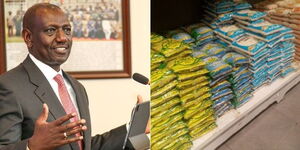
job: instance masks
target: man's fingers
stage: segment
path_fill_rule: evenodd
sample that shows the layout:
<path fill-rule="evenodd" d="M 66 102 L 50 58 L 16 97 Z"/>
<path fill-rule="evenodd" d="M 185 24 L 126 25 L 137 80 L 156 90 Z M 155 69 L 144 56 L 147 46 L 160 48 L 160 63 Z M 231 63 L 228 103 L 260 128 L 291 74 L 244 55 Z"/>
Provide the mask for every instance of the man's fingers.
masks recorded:
<path fill-rule="evenodd" d="M 79 141 L 83 139 L 83 136 L 78 136 L 71 138 L 65 138 L 67 139 L 63 140 L 62 145 L 69 144 L 70 143 Z"/>
<path fill-rule="evenodd" d="M 37 122 L 46 122 L 46 121 L 48 117 L 49 109 L 47 105 L 47 104 L 44 103 L 43 105 L 43 109 L 41 114 L 40 115 L 37 119 Z"/>
<path fill-rule="evenodd" d="M 76 134 L 81 132 L 87 130 L 87 127 L 86 126 L 82 126 L 82 127 L 75 128 L 67 132 L 65 132 L 66 134 L 66 136 L 68 136 Z M 64 137 L 65 137 L 65 136 L 64 135 Z"/>
<path fill-rule="evenodd" d="M 143 99 L 141 95 L 138 95 L 137 98 L 137 104 L 139 104 L 143 102 Z"/>
<path fill-rule="evenodd" d="M 58 132 L 63 133 L 61 132 L 65 132 L 71 129 L 79 127 L 78 128 L 82 127 L 80 126 L 83 125 L 86 121 L 83 119 L 81 119 L 81 120 L 69 123 L 65 125 L 62 125 L 58 127 L 57 126 Z"/>
<path fill-rule="evenodd" d="M 67 121 L 76 116 L 76 113 L 71 113 L 66 115 L 62 117 L 61 117 L 58 119 L 52 122 L 54 125 L 58 126 L 62 124 Z"/>

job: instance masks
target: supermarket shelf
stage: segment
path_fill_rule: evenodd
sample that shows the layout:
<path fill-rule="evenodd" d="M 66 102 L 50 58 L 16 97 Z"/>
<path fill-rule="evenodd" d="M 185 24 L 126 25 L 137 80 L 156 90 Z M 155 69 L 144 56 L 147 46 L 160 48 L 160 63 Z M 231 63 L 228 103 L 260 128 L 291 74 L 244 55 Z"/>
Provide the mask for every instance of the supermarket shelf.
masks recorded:
<path fill-rule="evenodd" d="M 201 137 L 193 142 L 192 150 L 211 150 L 215 149 L 229 138 L 243 127 L 264 110 L 270 105 L 275 102 L 280 102 L 288 91 L 300 81 L 300 70 L 297 71 L 292 73 L 287 76 L 288 77 L 278 79 L 272 83 L 268 85 L 263 86 L 255 91 L 253 98 L 236 110 L 231 110 L 226 113 L 221 117 L 217 119 L 217 123 L 218 127 L 210 132 Z"/>

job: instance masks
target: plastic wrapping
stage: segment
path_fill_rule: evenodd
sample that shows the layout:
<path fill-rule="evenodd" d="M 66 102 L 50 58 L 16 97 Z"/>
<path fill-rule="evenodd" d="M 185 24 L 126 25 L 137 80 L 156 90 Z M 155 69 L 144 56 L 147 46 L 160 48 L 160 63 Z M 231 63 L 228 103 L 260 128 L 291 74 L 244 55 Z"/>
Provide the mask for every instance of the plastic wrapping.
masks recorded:
<path fill-rule="evenodd" d="M 170 126 L 164 129 L 160 132 L 152 136 L 151 137 L 151 142 L 155 143 L 166 136 L 169 136 L 169 134 L 174 133 L 172 132 L 177 131 L 184 128 L 188 128 L 187 127 L 186 123 L 182 121 L 177 121 L 179 122 L 176 122 Z"/>
<path fill-rule="evenodd" d="M 235 76 L 239 74 L 243 71 L 248 69 L 248 65 L 244 65 L 240 66 L 237 66 L 233 67 L 233 70 L 232 75 Z"/>
<path fill-rule="evenodd" d="M 163 62 L 165 59 L 166 58 L 162 55 L 152 50 L 151 51 L 151 65 L 154 64 Z"/>
<path fill-rule="evenodd" d="M 201 39 L 197 40 L 195 43 L 196 46 L 202 46 L 202 45 L 210 42 L 214 40 L 215 40 L 215 38 L 213 34 L 212 34 L 205 36 L 201 37 Z"/>
<path fill-rule="evenodd" d="M 156 115 L 158 113 L 171 108 L 172 107 L 180 103 L 181 102 L 179 98 L 175 98 L 161 105 L 154 108 L 151 108 L 151 115 Z"/>
<path fill-rule="evenodd" d="M 228 75 L 224 75 L 214 80 L 211 80 L 210 82 L 210 86 L 214 86 L 218 83 L 228 79 L 230 77 Z"/>
<path fill-rule="evenodd" d="M 214 61 L 216 62 L 208 63 L 206 66 L 206 67 L 209 71 L 209 75 L 214 79 L 218 78 L 224 75 L 230 74 L 232 71 L 232 67 L 229 65 L 221 61 Z"/>
<path fill-rule="evenodd" d="M 220 82 L 213 86 L 211 90 L 211 93 L 215 94 L 216 93 L 222 90 L 231 86 L 231 83 L 225 80 L 225 81 Z"/>
<path fill-rule="evenodd" d="M 159 42 L 153 43 L 151 44 L 151 48 L 156 51 L 161 53 L 162 54 L 166 57 L 170 57 L 171 56 L 179 53 L 185 50 L 186 49 L 190 49 L 190 46 L 186 44 L 183 42 L 173 39 L 165 39 Z"/>
<path fill-rule="evenodd" d="M 159 97 L 155 99 L 151 99 L 151 107 L 155 107 L 166 102 L 175 97 L 179 95 L 179 91 L 175 88 L 174 89 Z"/>
<path fill-rule="evenodd" d="M 207 51 L 208 51 L 213 48 L 217 47 L 218 48 L 223 48 L 224 50 L 224 47 L 217 43 L 209 42 L 211 43 L 207 43 L 203 45 L 200 47 L 199 48 L 200 51 L 207 53 Z"/>
<path fill-rule="evenodd" d="M 191 148 L 192 146 L 191 138 L 190 136 L 186 134 L 186 135 L 181 136 L 178 138 L 174 140 L 168 145 L 163 148 L 163 150 L 187 150 Z"/>
<path fill-rule="evenodd" d="M 285 77 L 286 76 L 292 72 L 296 71 L 296 69 L 292 67 L 288 67 L 288 68 L 283 69 L 281 75 L 281 76 Z"/>
<path fill-rule="evenodd" d="M 191 35 L 185 32 L 182 32 L 174 34 L 170 37 L 176 40 L 183 41 L 185 43 L 191 43 L 195 41 L 195 39 L 191 37 Z"/>
<path fill-rule="evenodd" d="M 264 21 L 264 22 L 253 24 L 251 24 L 247 26 L 241 26 L 241 27 L 251 31 L 257 33 L 261 34 L 265 36 L 276 33 L 276 32 L 280 32 L 278 33 L 281 34 L 280 31 L 283 30 L 283 26 L 282 25 L 274 24 L 271 23 L 267 21 Z"/>
<path fill-rule="evenodd" d="M 214 121 L 210 121 L 212 122 L 208 122 L 201 126 L 202 127 L 196 128 L 190 132 L 191 137 L 192 135 L 193 140 L 194 140 L 199 137 L 208 132 L 217 127 L 217 126 Z"/>
<path fill-rule="evenodd" d="M 155 33 L 151 33 L 151 43 L 156 43 L 161 41 L 164 40 L 164 37 L 160 35 Z"/>
<path fill-rule="evenodd" d="M 195 105 L 200 103 L 204 101 L 209 99 L 212 95 L 211 93 L 206 93 L 196 98 L 192 94 L 184 96 L 185 97 L 181 98 L 183 102 L 184 101 L 186 102 L 182 104 L 183 107 L 187 109 L 190 107 L 195 106 Z"/>
<path fill-rule="evenodd" d="M 204 69 L 199 70 L 194 72 L 188 73 L 184 73 L 178 74 L 178 79 L 179 81 L 183 81 L 195 78 L 206 74 L 210 72 L 208 70 L 204 68 Z"/>
<path fill-rule="evenodd" d="M 234 83 L 233 88 L 236 92 L 237 91 L 243 88 L 249 84 L 251 83 L 251 81 L 252 77 L 248 77 L 250 78 L 246 78 L 242 79 L 235 84 Z"/>
<path fill-rule="evenodd" d="M 159 113 L 154 116 L 151 116 L 151 122 L 152 126 L 154 126 L 160 122 L 164 121 L 163 120 L 167 119 L 172 116 L 185 110 L 179 105 L 176 106 L 171 108 L 172 109 L 164 110 L 164 111 Z"/>
<path fill-rule="evenodd" d="M 225 55 L 226 51 L 227 50 L 223 47 L 219 46 L 218 47 L 214 47 L 206 51 L 205 52 L 210 56 L 215 56 L 220 58 Z"/>
<path fill-rule="evenodd" d="M 195 38 L 197 40 L 202 40 L 206 39 L 204 37 L 210 36 L 214 34 L 213 33 L 212 29 L 209 28 L 205 26 L 200 26 L 202 27 L 196 27 L 191 30 L 191 36 Z"/>
<path fill-rule="evenodd" d="M 267 60 L 270 61 L 272 61 L 283 58 L 283 54 L 279 52 L 278 53 L 274 53 L 270 54 Z"/>
<path fill-rule="evenodd" d="M 217 110 L 215 114 L 217 116 L 215 117 L 220 117 L 221 116 L 231 108 L 233 106 L 229 103 L 225 105 L 224 105 Z"/>
<path fill-rule="evenodd" d="M 168 136 L 166 136 L 160 140 L 159 139 L 156 143 L 155 141 L 151 146 L 151 149 L 158 150 L 159 150 L 168 145 L 176 139 L 183 135 L 187 134 L 190 131 L 186 128 L 184 128 L 179 130 L 175 132 L 174 132 Z"/>
<path fill-rule="evenodd" d="M 248 9 L 252 8 L 252 5 L 246 2 L 242 2 L 244 3 L 238 3 L 234 6 L 234 10 L 238 11 L 241 10 Z"/>
<path fill-rule="evenodd" d="M 255 11 L 249 10 L 242 10 L 240 11 L 236 11 L 238 12 L 234 13 L 233 17 L 236 18 L 243 20 L 248 20 L 252 21 L 260 19 L 266 16 L 266 13 L 262 12 Z"/>
<path fill-rule="evenodd" d="M 198 84 L 194 86 L 189 87 L 181 90 L 179 90 L 179 96 L 182 97 L 186 95 L 187 94 L 192 92 L 192 94 L 197 95 L 203 95 L 201 94 L 207 92 L 208 91 L 210 91 L 210 88 L 206 86 L 208 83 L 209 82 L 202 84 Z M 200 94 L 196 94 L 198 93 L 202 93 Z"/>
<path fill-rule="evenodd" d="M 171 70 L 165 69 L 157 69 L 159 70 L 152 71 L 151 74 L 151 91 L 156 90 L 154 89 L 160 88 L 164 86 L 176 78 L 176 76 Z"/>
<path fill-rule="evenodd" d="M 235 97 L 234 96 L 233 94 L 229 94 L 227 95 L 226 95 L 215 100 L 213 106 L 211 106 L 215 109 L 220 109 L 218 108 L 222 107 L 222 105 L 228 102 Z"/>
<path fill-rule="evenodd" d="M 159 133 L 163 130 L 175 123 L 183 119 L 183 112 L 179 112 L 181 113 L 178 113 L 170 117 L 163 120 L 158 121 L 154 122 L 151 119 L 151 135 L 155 135 Z"/>
<path fill-rule="evenodd" d="M 245 95 L 253 92 L 252 86 L 249 82 L 249 84 L 242 89 L 241 89 L 237 91 L 235 91 L 236 98 L 237 97 L 243 97 Z"/>
<path fill-rule="evenodd" d="M 206 76 L 200 76 L 202 77 L 197 77 L 197 78 L 184 81 L 178 83 L 177 86 L 178 89 L 182 89 L 192 86 L 199 84 L 197 83 L 201 83 L 205 82 L 204 83 L 208 81 L 210 79 Z"/>
<path fill-rule="evenodd" d="M 247 55 L 254 55 L 261 51 L 262 50 L 267 46 L 265 42 L 256 39 L 256 38 L 246 35 L 239 38 L 235 41 L 232 43 L 232 47 L 239 52 L 240 52 Z"/>
<path fill-rule="evenodd" d="M 251 24 L 255 24 L 264 22 L 264 19 L 260 19 L 252 21 L 247 20 L 243 20 L 236 18 L 235 17 L 235 21 L 236 21 L 240 24 L 245 25 L 243 26 L 247 26 Z"/>
<path fill-rule="evenodd" d="M 243 71 L 239 74 L 235 76 L 231 79 L 229 80 L 233 83 L 236 83 L 241 80 L 245 78 L 247 78 L 251 77 L 252 73 L 248 70 L 245 70 Z"/>
<path fill-rule="evenodd" d="M 201 88 L 199 87 L 201 86 L 196 86 L 196 88 L 192 87 L 189 88 L 185 91 L 180 93 L 181 99 L 183 105 L 188 102 L 188 100 L 195 98 L 197 98 L 206 93 L 210 91 L 210 88 L 206 86 L 205 86 Z M 191 92 L 192 91 L 194 92 Z"/>
<path fill-rule="evenodd" d="M 187 125 L 189 129 L 192 129 L 204 121 L 208 120 L 212 120 L 216 119 L 212 116 L 214 116 L 214 110 L 210 108 L 206 109 L 193 116 L 192 118 L 187 121 Z"/>
<path fill-rule="evenodd" d="M 172 56 L 165 59 L 166 62 L 171 62 L 169 61 L 180 59 L 184 57 L 186 57 L 192 53 L 192 50 L 188 49 L 185 50 L 177 54 Z"/>
<path fill-rule="evenodd" d="M 218 92 L 213 95 L 212 95 L 211 99 L 214 100 L 218 99 L 219 98 L 232 93 L 232 90 L 230 88 L 226 88 Z"/>
<path fill-rule="evenodd" d="M 276 45 L 278 42 L 282 41 L 282 34 L 281 32 L 277 32 L 267 35 L 262 35 L 262 34 L 251 31 L 248 30 L 247 33 L 248 34 L 258 39 L 263 41 L 268 42 L 269 46 Z"/>
<path fill-rule="evenodd" d="M 217 20 L 216 21 L 218 25 L 225 23 L 232 20 L 232 16 L 233 14 L 234 13 L 231 12 L 227 13 L 221 14 L 217 16 Z"/>
<path fill-rule="evenodd" d="M 230 25 L 226 26 L 223 26 L 216 29 L 215 28 L 215 33 L 228 40 L 233 41 L 237 38 L 245 34 L 245 33 L 244 29 L 242 29 L 238 27 L 235 25 Z"/>
<path fill-rule="evenodd" d="M 171 67 L 172 70 L 176 73 L 181 73 L 190 72 L 198 70 L 202 68 L 204 68 L 205 64 L 201 59 L 199 59 L 191 57 L 185 57 L 180 59 L 175 62 L 174 66 Z"/>
<path fill-rule="evenodd" d="M 196 106 L 189 107 L 189 109 L 187 109 L 184 113 L 184 119 L 189 119 L 195 115 L 196 114 L 206 109 L 211 106 L 212 106 L 213 102 L 209 100 L 207 100 L 195 105 Z"/>
<path fill-rule="evenodd" d="M 179 83 L 178 82 L 177 80 L 173 80 L 173 81 L 167 84 L 163 87 L 154 91 L 151 92 L 151 99 L 154 99 L 166 93 L 175 87 L 177 87 L 175 86 Z"/>
<path fill-rule="evenodd" d="M 230 66 L 242 65 L 247 64 L 249 63 L 249 59 L 244 56 L 234 52 L 229 52 L 231 53 L 228 53 L 222 57 L 222 60 L 228 64 L 232 65 Z"/>
<path fill-rule="evenodd" d="M 195 29 L 203 27 L 207 27 L 202 23 L 197 23 L 189 25 L 188 25 L 182 28 L 189 33 L 193 33 L 191 32 Z M 209 28 L 207 28 L 203 30 L 199 30 L 202 31 L 198 33 L 204 34 L 208 32 L 209 32 L 213 31 Z M 192 34 L 190 35 L 194 36 Z"/>
<path fill-rule="evenodd" d="M 250 64 L 250 69 L 254 70 L 258 70 L 264 66 L 265 66 L 265 65 L 267 62 L 268 55 L 267 55 L 263 57 L 258 60 L 254 61 L 253 60 Z"/>
<path fill-rule="evenodd" d="M 193 57 L 203 59 L 209 56 L 208 55 L 208 54 L 205 53 L 201 51 L 195 50 L 194 50 L 192 54 Z"/>
<path fill-rule="evenodd" d="M 264 57 L 268 57 L 268 56 L 270 52 L 270 48 L 265 48 L 263 49 L 254 55 L 253 56 L 252 55 L 250 59 L 252 60 L 251 63 L 255 62 Z"/>
<path fill-rule="evenodd" d="M 239 107 L 246 103 L 248 100 L 249 102 L 249 99 L 254 95 L 251 94 L 247 94 L 249 95 L 246 95 L 239 100 L 236 107 L 238 108 Z"/>

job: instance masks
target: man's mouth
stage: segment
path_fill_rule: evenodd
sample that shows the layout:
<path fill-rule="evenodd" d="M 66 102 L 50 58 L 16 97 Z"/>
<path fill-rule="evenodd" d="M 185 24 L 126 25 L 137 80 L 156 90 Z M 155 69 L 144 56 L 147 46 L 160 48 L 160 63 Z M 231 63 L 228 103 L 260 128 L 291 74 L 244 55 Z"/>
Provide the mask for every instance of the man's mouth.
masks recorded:
<path fill-rule="evenodd" d="M 65 54 L 67 51 L 67 47 L 58 47 L 53 49 L 55 50 L 55 51 L 60 54 Z"/>

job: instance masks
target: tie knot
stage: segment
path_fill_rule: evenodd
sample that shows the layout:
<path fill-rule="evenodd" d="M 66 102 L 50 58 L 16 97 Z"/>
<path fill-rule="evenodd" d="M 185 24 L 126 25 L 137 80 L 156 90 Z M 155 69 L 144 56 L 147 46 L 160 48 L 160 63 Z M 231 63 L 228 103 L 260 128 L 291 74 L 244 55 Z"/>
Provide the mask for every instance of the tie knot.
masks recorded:
<path fill-rule="evenodd" d="M 64 81 L 62 75 L 58 74 L 53 78 L 59 85 L 63 85 L 64 83 Z"/>

